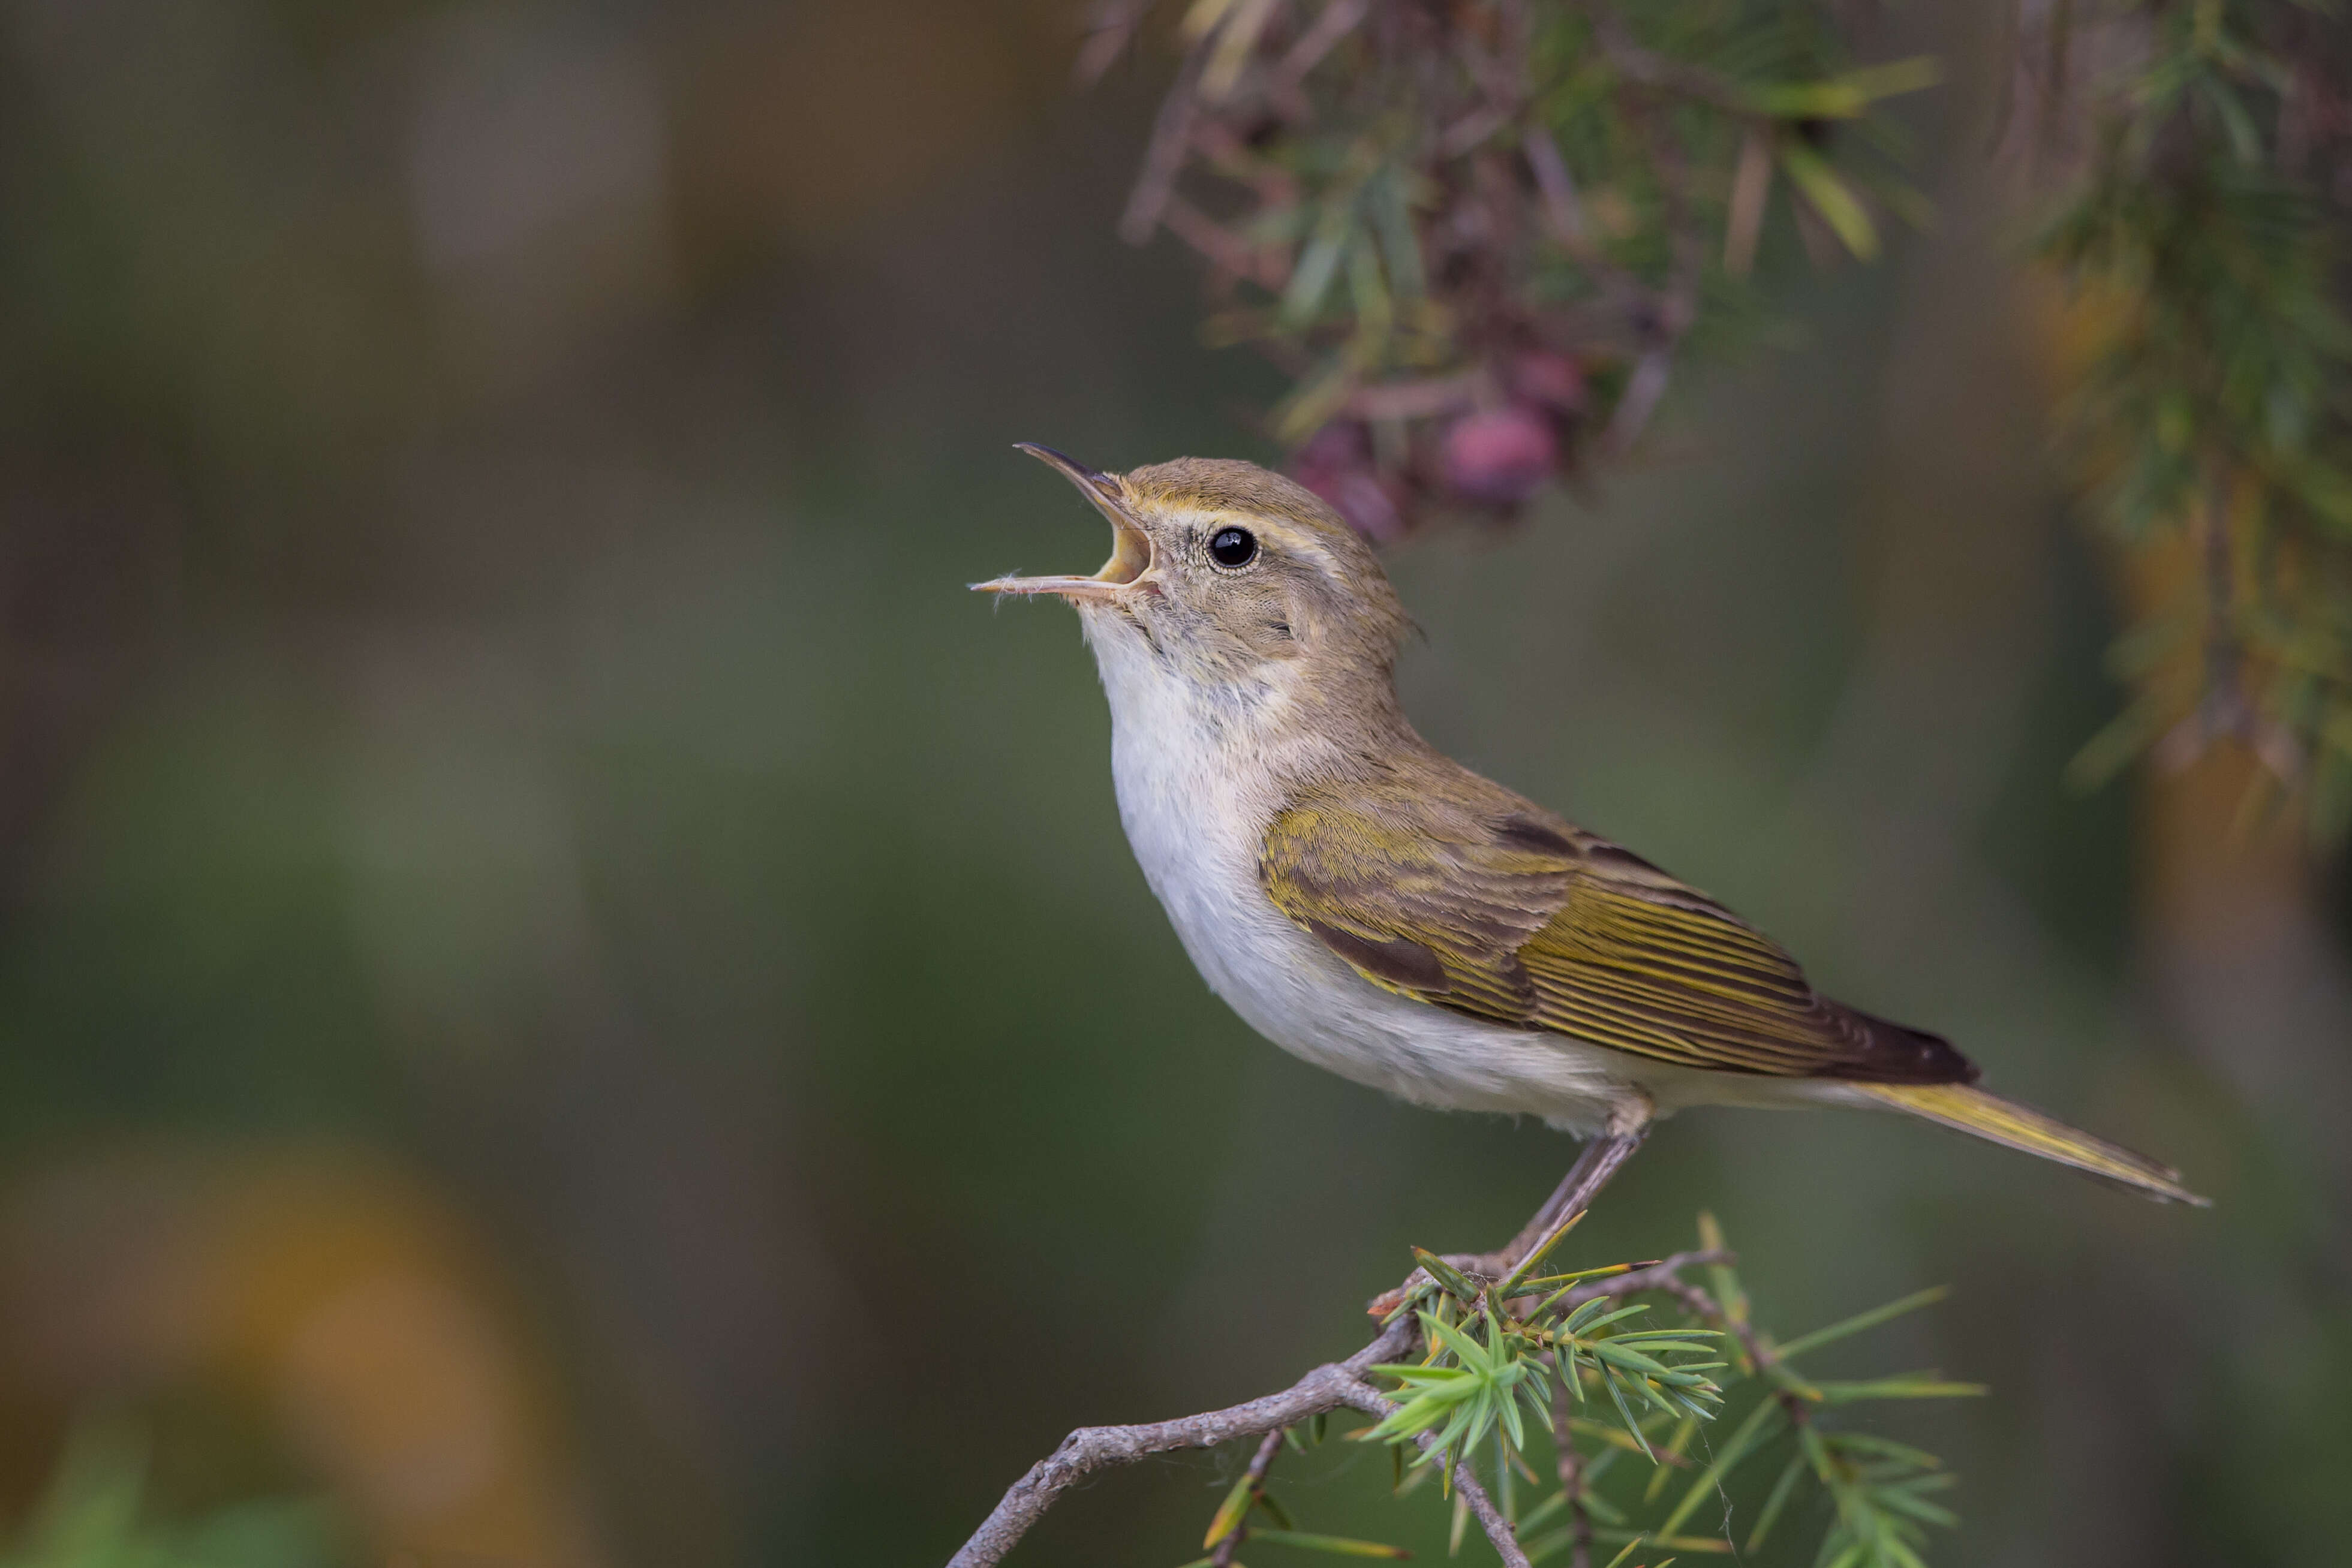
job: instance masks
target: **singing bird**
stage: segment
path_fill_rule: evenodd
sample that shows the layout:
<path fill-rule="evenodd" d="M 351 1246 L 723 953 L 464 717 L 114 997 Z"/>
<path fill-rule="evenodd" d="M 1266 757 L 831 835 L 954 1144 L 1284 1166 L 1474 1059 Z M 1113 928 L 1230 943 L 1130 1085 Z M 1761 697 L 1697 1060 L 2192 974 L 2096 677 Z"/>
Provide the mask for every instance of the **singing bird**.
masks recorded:
<path fill-rule="evenodd" d="M 1113 713 L 1113 777 L 1125 832 L 1187 953 L 1213 990 L 1262 1035 L 1307 1061 L 1421 1105 L 1534 1114 L 1563 1131 L 1633 1145 L 1653 1119 L 1693 1105 L 1838 1106 L 1896 1111 L 2057 1162 L 2158 1198 L 2202 1204 L 2168 1167 L 1974 1086 L 1979 1071 L 1948 1041 L 1822 996 L 1781 948 L 1715 899 L 1444 756 L 1419 737 L 1401 710 L 1392 669 L 1410 622 L 1377 557 L 1332 508 L 1297 483 L 1244 461 L 1183 458 L 1111 476 L 1044 447 L 1023 445 L 1077 486 L 1112 525 L 1111 559 L 1092 576 L 1005 576 L 972 587 L 995 595 L 1055 595 L 1076 607 Z"/>

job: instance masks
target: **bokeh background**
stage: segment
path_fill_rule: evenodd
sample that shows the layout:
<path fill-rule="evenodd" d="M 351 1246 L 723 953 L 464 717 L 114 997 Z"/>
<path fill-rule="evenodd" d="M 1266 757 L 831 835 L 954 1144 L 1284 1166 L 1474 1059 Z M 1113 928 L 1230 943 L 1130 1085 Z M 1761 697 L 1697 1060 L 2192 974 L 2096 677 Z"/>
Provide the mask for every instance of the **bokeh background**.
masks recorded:
<path fill-rule="evenodd" d="M 1401 1275 L 1408 1245 L 1483 1246 L 1517 1226 L 1571 1153 L 1541 1127 L 1399 1109 L 1258 1042 L 1192 976 L 1118 836 L 1091 663 L 1056 606 L 993 610 L 961 585 L 1002 570 L 1091 567 L 1099 521 L 1009 442 L 1039 439 L 1113 468 L 1189 452 L 1271 456 L 1246 423 L 1271 384 L 1246 359 L 1201 348 L 1191 264 L 1110 234 L 1167 63 L 1150 58 L 1074 99 L 1066 0 L 643 4 L 16 0 L 0 6 L 0 1518 L 26 1520 L 78 1432 L 134 1433 L 156 1516 L 198 1518 L 257 1497 L 323 1498 L 354 1561 L 527 1565 L 935 1563 L 1071 1425 L 1176 1414 L 1256 1393 L 1360 1342 L 1360 1301 Z M 2059 773 L 2119 698 L 2100 667 L 2124 584 L 2080 534 L 2044 451 L 2063 315 L 2013 260 L 2019 214 L 1984 157 L 1982 36 L 1958 7 L 1902 22 L 1955 68 L 1911 115 L 1940 223 L 1874 267 L 1812 273 L 1789 235 L 1767 236 L 1790 341 L 1690 369 L 1636 461 L 1501 532 L 1432 536 L 1391 563 L 1427 635 L 1405 661 L 1408 707 L 1440 746 L 1704 885 L 1788 941 L 1830 989 L 1958 1039 L 2000 1087 L 2181 1164 L 2220 1207 L 2174 1212 L 1893 1120 L 1713 1113 L 1669 1124 L 1579 1237 L 1586 1260 L 1658 1254 L 1719 1215 L 1768 1320 L 1795 1331 L 1938 1281 L 1955 1297 L 1854 1354 L 1992 1383 L 1992 1398 L 1883 1418 L 1952 1460 L 1966 1522 L 1937 1561 L 2023 1565 L 2336 1561 L 2352 1527 L 2352 1317 L 2345 1291 L 2352 894 L 2287 836 L 2234 828 L 2240 761 L 2072 797 Z M 1234 1460 L 1195 1454 L 1112 1476 L 1070 1500 L 1022 1550 L 1034 1565 L 1182 1561 Z M 1441 1504 L 1385 1505 L 1386 1460 L 1369 1454 L 1293 1493 L 1308 1523 L 1444 1550 Z"/>

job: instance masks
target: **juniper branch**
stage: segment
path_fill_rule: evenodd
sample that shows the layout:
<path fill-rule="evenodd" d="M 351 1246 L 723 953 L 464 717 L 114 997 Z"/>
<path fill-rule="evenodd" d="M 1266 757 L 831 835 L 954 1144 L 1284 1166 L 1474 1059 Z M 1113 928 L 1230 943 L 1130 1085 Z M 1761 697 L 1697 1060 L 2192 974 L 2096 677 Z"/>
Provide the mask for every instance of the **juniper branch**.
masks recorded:
<path fill-rule="evenodd" d="M 1572 1431 L 1570 1379 L 1576 1375 L 1566 1356 L 1556 1353 L 1553 1359 L 1559 1375 L 1553 1388 L 1552 1416 L 1558 1477 L 1570 1515 L 1571 1550 L 1570 1568 L 1591 1568 L 1592 1534 L 1590 1512 L 1584 1499 L 1581 1453 L 1575 1447 Z"/>
<path fill-rule="evenodd" d="M 1078 1428 L 1011 1488 L 981 1526 L 950 1561 L 947 1568 L 994 1568 L 1068 1488 L 1093 1473 L 1179 1448 L 1213 1447 L 1243 1438 L 1265 1437 L 1339 1407 L 1384 1418 L 1395 1406 L 1363 1379 L 1371 1367 L 1403 1357 L 1418 1342 L 1418 1332 L 1408 1315 L 1396 1314 L 1371 1341 L 1345 1360 L 1316 1367 L 1286 1389 L 1225 1408 L 1156 1423 Z M 1639 1131 L 1596 1139 L 1510 1247 L 1481 1260 L 1507 1259 L 1506 1268 L 1589 1204 L 1642 1140 Z M 1729 1253 L 1712 1251 L 1681 1253 L 1630 1272 L 1580 1286 L 1564 1300 L 1568 1303 L 1680 1285 L 1679 1269 L 1729 1260 Z M 1453 1481 L 1507 1568 L 1528 1568 L 1514 1529 L 1465 1465 L 1455 1469 Z M 1399 1301 L 1423 1275 L 1418 1270 L 1404 1284 L 1374 1301 L 1375 1312 Z M 1435 1435 L 1424 1431 L 1414 1440 L 1425 1451 L 1436 1444 Z"/>
<path fill-rule="evenodd" d="M 1263 1494 L 1266 1478 L 1274 1459 L 1281 1446 L 1284 1429 L 1278 1427 L 1266 1432 L 1246 1471 L 1248 1496 L 1234 1526 L 1216 1544 L 1211 1557 L 1211 1568 L 1232 1568 L 1235 1552 L 1248 1533 L 1247 1516 Z"/>
<path fill-rule="evenodd" d="M 947 1568 L 993 1568 L 1068 1487 L 1096 1471 L 1181 1448 L 1210 1448 L 1237 1438 L 1275 1433 L 1320 1413 L 1344 1407 L 1384 1418 L 1395 1406 L 1360 1377 L 1368 1367 L 1410 1350 L 1416 1338 L 1412 1326 L 1393 1324 L 1347 1361 L 1318 1367 L 1286 1390 L 1228 1408 L 1160 1423 L 1077 1429 L 1010 1490 L 989 1517 L 951 1560 Z M 1453 1481 L 1507 1568 L 1530 1568 L 1510 1524 L 1472 1472 L 1457 1469 Z M 1434 1437 L 1423 1433 L 1417 1441 L 1425 1449 L 1434 1446 Z"/>

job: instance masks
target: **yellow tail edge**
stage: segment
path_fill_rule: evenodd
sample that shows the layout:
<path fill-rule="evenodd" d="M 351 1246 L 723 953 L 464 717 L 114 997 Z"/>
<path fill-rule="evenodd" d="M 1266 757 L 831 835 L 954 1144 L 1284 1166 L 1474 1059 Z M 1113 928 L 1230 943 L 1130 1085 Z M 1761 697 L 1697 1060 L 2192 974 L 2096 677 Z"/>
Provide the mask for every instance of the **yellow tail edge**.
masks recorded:
<path fill-rule="evenodd" d="M 1849 1086 L 1922 1119 L 2011 1148 L 2048 1159 L 2159 1200 L 2208 1207 L 2212 1201 L 2180 1186 L 2179 1173 L 2124 1148 L 2072 1127 L 2032 1108 L 1968 1085 L 1853 1083 Z"/>

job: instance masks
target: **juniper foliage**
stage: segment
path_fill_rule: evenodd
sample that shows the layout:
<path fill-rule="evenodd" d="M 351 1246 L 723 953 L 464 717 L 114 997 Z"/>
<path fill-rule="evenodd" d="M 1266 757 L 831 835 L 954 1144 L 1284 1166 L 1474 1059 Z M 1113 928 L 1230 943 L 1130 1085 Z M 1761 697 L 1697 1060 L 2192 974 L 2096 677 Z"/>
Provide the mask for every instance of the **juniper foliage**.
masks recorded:
<path fill-rule="evenodd" d="M 2028 37 L 2038 146 L 2053 153 L 2063 200 L 2040 246 L 2072 287 L 2080 338 L 2061 420 L 2092 507 L 2112 538 L 2133 558 L 2182 559 L 2115 649 L 2112 663 L 2137 695 L 2076 759 L 2076 777 L 2095 782 L 2150 748 L 2176 765 L 2226 739 L 2249 748 L 2266 765 L 2249 806 L 2296 800 L 2315 839 L 2339 842 L 2352 824 L 2352 325 L 2344 308 L 2347 237 L 2352 235 L 2352 47 L 2336 7 L 2287 0 L 2202 0 L 2054 9 Z"/>
<path fill-rule="evenodd" d="M 1297 476 L 1378 540 L 1447 519 L 1506 520 L 1548 486 L 1575 482 L 1632 444 L 1691 351 L 1752 333 L 1769 316 L 1755 267 L 1760 237 L 1780 224 L 1820 262 L 1879 255 L 1889 218 L 1922 224 L 1927 203 L 1899 177 L 1904 143 L 1885 102 L 1937 81 L 1934 60 L 1874 57 L 1866 31 L 1874 9 L 1820 0 L 1195 0 L 1166 8 L 1181 58 L 1121 226 L 1131 240 L 1170 232 L 1208 263 L 1211 341 L 1256 346 L 1289 375 L 1290 387 L 1263 421 Z M 2336 5 L 2316 0 L 2023 0 L 2011 8 L 2001 157 L 2023 156 L 2020 188 L 2046 218 L 2032 252 L 2066 281 L 2079 307 L 2056 423 L 2090 509 L 2143 584 L 2111 661 L 2135 696 L 2079 753 L 2070 778 L 2094 787 L 2148 753 L 2175 767 L 2224 740 L 2249 748 L 2264 765 L 2250 808 L 2289 802 L 2322 845 L 2352 831 L 2352 324 L 2344 308 L 2352 183 L 2352 47 Z M 1098 0 L 1079 73 L 1093 80 L 1151 30 L 1154 0 Z"/>
<path fill-rule="evenodd" d="M 1877 255 L 1886 214 L 1918 215 L 1920 199 L 1892 175 L 1893 137 L 1875 107 L 1935 79 L 1922 57 L 1861 65 L 1838 6 L 1766 0 L 1682 0 L 1625 7 L 1551 0 L 1194 0 L 1175 20 L 1181 57 L 1121 228 L 1138 242 L 1164 228 L 1205 257 L 1213 278 L 1212 341 L 1255 344 L 1290 373 L 1294 384 L 1265 421 L 1300 476 L 1374 538 L 1394 538 L 1441 516 L 1506 517 L 1543 486 L 1631 444 L 1656 407 L 1684 345 L 1755 320 L 1754 257 L 1769 214 L 1785 209 L 1818 254 Z M 1110 0 L 1097 6 L 1080 75 L 1097 77 L 1144 31 L 1150 0 Z"/>
<path fill-rule="evenodd" d="M 1468 1511 L 1453 1483 L 1465 1467 L 1477 1471 L 1509 1519 L 1529 1562 L 1655 1568 L 1680 1556 L 1758 1552 L 1805 1528 L 1815 1533 L 1807 1560 L 1820 1568 L 1922 1568 L 1932 1532 L 1957 1521 L 1940 1498 L 1956 1481 L 1934 1455 L 1853 1424 L 1853 1407 L 1877 1403 L 1972 1396 L 1985 1390 L 1926 1370 L 1852 1381 L 1815 1378 L 1800 1364 L 1821 1351 L 1943 1299 L 1943 1290 L 1926 1291 L 1781 1343 L 1752 1322 L 1748 1296 L 1730 1261 L 1714 1264 L 1704 1287 L 1672 1280 L 1636 1300 L 1601 1292 L 1601 1282 L 1654 1266 L 1629 1263 L 1542 1274 L 1539 1253 L 1502 1281 L 1479 1281 L 1423 1252 L 1423 1282 L 1394 1309 L 1422 1324 L 1422 1359 L 1372 1368 L 1390 1385 L 1391 1413 L 1345 1437 L 1390 1448 L 1400 1498 L 1431 1488 L 1454 1509 L 1451 1541 L 1458 1552 L 1467 1533 Z M 1222 1500 L 1192 1568 L 1226 1568 L 1243 1547 L 1272 1546 L 1360 1558 L 1403 1558 L 1404 1549 L 1375 1540 L 1302 1530 L 1270 1482 L 1270 1448 Z M 1286 1445 L 1305 1455 L 1328 1438 L 1321 1418 L 1285 1434 Z M 1709 1256 L 1729 1257 L 1712 1217 L 1701 1216 L 1700 1239 Z"/>

